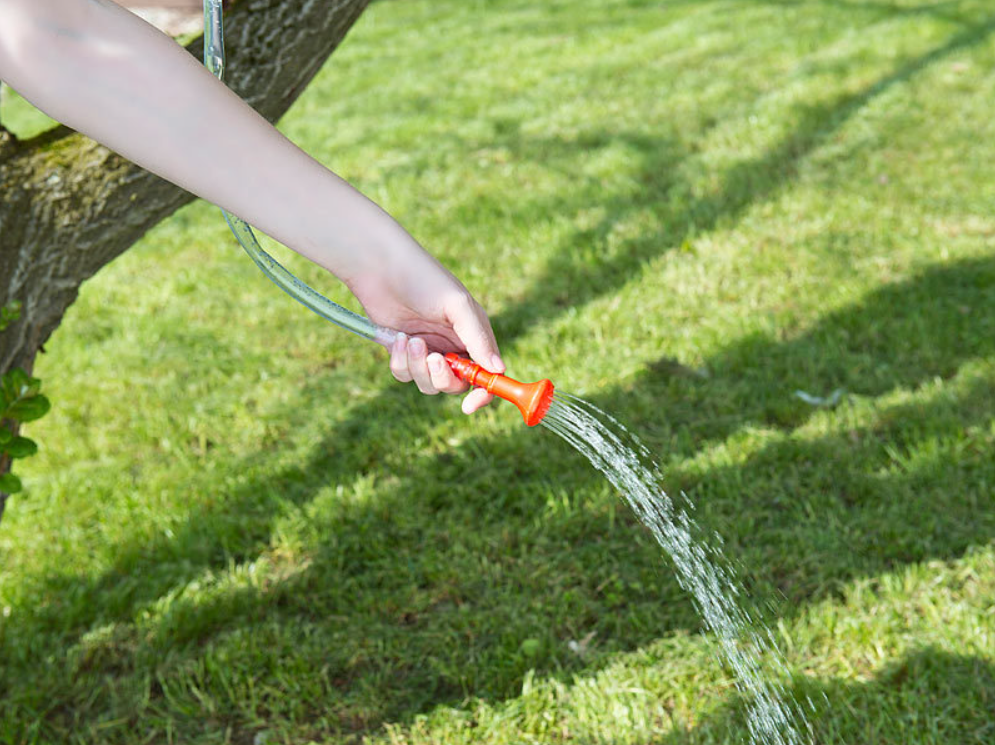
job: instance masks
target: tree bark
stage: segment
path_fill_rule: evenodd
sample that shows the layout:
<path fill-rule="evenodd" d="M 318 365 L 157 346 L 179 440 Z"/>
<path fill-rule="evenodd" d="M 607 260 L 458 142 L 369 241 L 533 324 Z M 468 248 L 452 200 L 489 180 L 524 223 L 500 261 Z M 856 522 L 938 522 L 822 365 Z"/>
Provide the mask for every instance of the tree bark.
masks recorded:
<path fill-rule="evenodd" d="M 0 374 L 18 366 L 30 373 L 38 350 L 53 332 L 76 297 L 81 283 L 135 243 L 144 233 L 195 197 L 191 194 L 151 174 L 86 137 L 63 126 L 22 142 L 0 125 L 0 308 L 16 300 L 21 303 L 21 317 L 0 334 Z M 227 85 L 270 121 L 275 122 L 299 96 L 366 7 L 370 0 L 242 0 L 226 15 Z M 194 40 L 186 49 L 201 60 L 203 39 Z M 0 515 L 5 500 L 0 494 Z"/>

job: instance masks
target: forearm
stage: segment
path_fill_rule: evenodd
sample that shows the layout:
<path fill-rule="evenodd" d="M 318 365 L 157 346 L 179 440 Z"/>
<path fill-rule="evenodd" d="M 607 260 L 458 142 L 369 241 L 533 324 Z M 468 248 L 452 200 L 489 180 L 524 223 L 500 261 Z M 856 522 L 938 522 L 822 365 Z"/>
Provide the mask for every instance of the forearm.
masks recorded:
<path fill-rule="evenodd" d="M 251 222 L 261 230 L 328 269 L 350 284 L 400 251 L 420 250 L 411 238 L 385 212 L 291 143 L 170 39 L 119 6 L 99 0 L 0 0 L 0 77 L 50 116 L 110 147 L 128 159 Z"/>

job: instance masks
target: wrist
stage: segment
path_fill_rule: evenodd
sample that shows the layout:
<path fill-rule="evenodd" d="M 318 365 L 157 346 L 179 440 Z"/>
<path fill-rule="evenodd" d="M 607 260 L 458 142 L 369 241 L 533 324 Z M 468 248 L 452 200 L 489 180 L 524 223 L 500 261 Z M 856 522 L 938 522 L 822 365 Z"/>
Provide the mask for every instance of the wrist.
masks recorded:
<path fill-rule="evenodd" d="M 334 253 L 334 266 L 329 269 L 355 293 L 354 287 L 376 282 L 394 285 L 403 277 L 418 273 L 418 267 L 426 261 L 434 261 L 415 239 L 384 213 L 385 219 L 372 226 L 358 229 L 351 239 L 340 234 L 337 239 L 338 248 Z"/>

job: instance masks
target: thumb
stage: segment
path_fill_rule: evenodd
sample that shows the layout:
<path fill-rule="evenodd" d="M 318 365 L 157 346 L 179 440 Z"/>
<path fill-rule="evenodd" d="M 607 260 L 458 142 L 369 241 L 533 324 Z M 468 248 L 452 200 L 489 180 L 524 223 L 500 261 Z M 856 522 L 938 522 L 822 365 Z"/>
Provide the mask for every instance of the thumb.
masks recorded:
<path fill-rule="evenodd" d="M 466 348 L 468 353 L 473 360 L 491 372 L 503 373 L 506 369 L 499 352 L 498 346 L 488 316 L 481 306 L 471 296 L 467 295 L 449 311 L 453 329 Z"/>

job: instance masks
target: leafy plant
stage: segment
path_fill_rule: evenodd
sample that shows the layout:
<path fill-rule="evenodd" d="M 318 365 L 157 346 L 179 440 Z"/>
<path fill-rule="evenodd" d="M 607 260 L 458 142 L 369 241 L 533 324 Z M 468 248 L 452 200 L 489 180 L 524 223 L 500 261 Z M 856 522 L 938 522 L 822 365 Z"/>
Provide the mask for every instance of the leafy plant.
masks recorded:
<path fill-rule="evenodd" d="M 41 381 L 29 375 L 21 368 L 13 368 L 0 376 L 0 453 L 11 460 L 28 457 L 36 453 L 39 446 L 32 440 L 17 433 L 22 423 L 39 419 L 50 410 L 50 402 L 40 391 Z M 0 309 L 0 332 L 19 318 L 21 304 L 15 301 Z M 17 476 L 9 471 L 0 475 L 0 492 L 11 494 L 21 491 L 22 483 Z"/>

